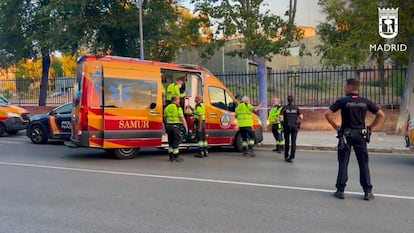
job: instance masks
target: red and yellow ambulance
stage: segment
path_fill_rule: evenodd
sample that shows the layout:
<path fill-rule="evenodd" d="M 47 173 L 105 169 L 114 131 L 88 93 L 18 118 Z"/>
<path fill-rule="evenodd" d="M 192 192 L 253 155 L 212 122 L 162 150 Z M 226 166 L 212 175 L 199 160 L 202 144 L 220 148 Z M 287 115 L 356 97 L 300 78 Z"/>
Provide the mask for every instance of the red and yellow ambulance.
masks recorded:
<path fill-rule="evenodd" d="M 74 92 L 71 141 L 68 146 L 101 148 L 112 151 L 118 159 L 126 159 L 135 157 L 141 148 L 155 147 L 159 148 L 164 146 L 166 139 L 164 135 L 163 118 L 164 91 L 167 85 L 181 78 L 185 78 L 184 91 L 189 94 L 185 97 L 183 105 L 195 106 L 194 97 L 201 94 L 206 107 L 206 129 L 208 136 L 207 142 L 211 146 L 220 146 L 233 145 L 237 150 L 241 150 L 241 140 L 234 112 L 238 101 L 222 82 L 206 69 L 195 65 L 163 63 L 154 61 L 146 61 L 133 58 L 110 56 L 99 58 L 92 56 L 83 56 L 78 59 L 77 75 L 74 88 Z M 262 126 L 259 117 L 254 115 L 254 129 L 259 143 L 263 140 Z M 180 146 L 190 147 L 198 145 L 188 137 Z M 191 114 L 185 116 L 191 120 Z"/>

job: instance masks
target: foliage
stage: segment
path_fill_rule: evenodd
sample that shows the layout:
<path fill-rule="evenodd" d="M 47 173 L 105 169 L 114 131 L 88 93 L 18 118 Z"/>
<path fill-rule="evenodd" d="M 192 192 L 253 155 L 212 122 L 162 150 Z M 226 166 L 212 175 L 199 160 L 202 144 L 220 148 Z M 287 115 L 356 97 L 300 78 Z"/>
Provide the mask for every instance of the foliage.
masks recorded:
<path fill-rule="evenodd" d="M 414 30 L 414 25 L 412 24 L 414 8 L 414 4 L 410 1 L 398 0 L 387 0 L 380 4 L 376 1 L 356 0 L 319 0 L 319 4 L 322 8 L 322 12 L 326 14 L 326 21 L 318 25 L 317 30 L 323 43 L 317 47 L 317 53 L 322 55 L 322 60 L 326 65 L 331 66 L 347 65 L 356 66 L 366 63 L 368 58 L 378 63 L 381 63 L 391 57 L 393 61 L 398 64 L 407 64 L 408 60 L 409 49 L 405 52 L 392 52 L 384 53 L 381 51 L 370 51 L 370 44 L 374 44 L 395 43 L 393 44 L 406 43 L 413 36 Z M 380 37 L 378 33 L 378 7 L 399 7 L 399 35 L 390 42 Z"/>
<path fill-rule="evenodd" d="M 288 49 L 292 41 L 301 37 L 300 32 L 293 23 L 278 16 L 271 14 L 269 9 L 262 13 L 261 10 L 265 1 L 259 0 L 240 0 L 226 1 L 204 0 L 192 0 L 192 3 L 195 3 L 197 11 L 202 15 L 207 15 L 211 21 L 215 26 L 215 34 L 220 36 L 217 38 L 221 40 L 239 39 L 241 43 L 238 49 L 228 53 L 231 55 L 243 57 L 263 57 L 269 60 L 276 54 L 288 54 Z"/>

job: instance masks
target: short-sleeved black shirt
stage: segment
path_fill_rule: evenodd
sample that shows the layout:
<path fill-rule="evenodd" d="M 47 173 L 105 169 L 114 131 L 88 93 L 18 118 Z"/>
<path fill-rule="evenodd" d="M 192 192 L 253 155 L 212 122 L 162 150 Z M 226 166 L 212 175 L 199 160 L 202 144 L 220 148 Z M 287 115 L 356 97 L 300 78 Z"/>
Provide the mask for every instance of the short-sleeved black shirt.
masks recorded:
<path fill-rule="evenodd" d="M 298 118 L 301 113 L 299 108 L 295 105 L 291 104 L 287 104 L 289 105 L 286 105 L 282 108 L 281 115 L 283 115 L 283 117 L 284 125 L 291 126 L 298 126 Z"/>
<path fill-rule="evenodd" d="M 340 108 L 341 110 L 342 123 L 341 128 L 361 129 L 365 128 L 365 119 L 367 111 L 369 111 L 374 114 L 375 114 L 380 110 L 374 103 L 367 99 L 362 97 L 355 93 L 352 93 L 338 99 L 337 99 L 335 103 L 328 108 L 333 112 L 337 112 Z"/>

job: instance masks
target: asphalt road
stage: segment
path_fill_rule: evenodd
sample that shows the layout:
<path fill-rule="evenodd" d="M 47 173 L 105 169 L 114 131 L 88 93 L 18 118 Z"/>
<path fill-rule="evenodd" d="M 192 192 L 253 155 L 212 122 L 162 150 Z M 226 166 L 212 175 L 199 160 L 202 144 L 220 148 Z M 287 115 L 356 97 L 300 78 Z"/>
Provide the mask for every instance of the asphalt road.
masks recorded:
<path fill-rule="evenodd" d="M 371 154 L 371 171 L 376 199 L 369 202 L 362 200 L 357 164 L 354 156 L 350 162 L 348 187 L 345 200 L 337 200 L 332 195 L 337 170 L 336 153 L 323 151 L 298 151 L 294 164 L 284 163 L 282 155 L 266 150 L 257 150 L 258 158 L 245 158 L 236 153 L 224 149 L 212 151 L 207 159 L 193 158 L 193 152 L 184 153 L 184 163 L 170 163 L 164 152 L 158 150 L 144 151 L 139 158 L 119 161 L 99 150 L 89 149 L 70 149 L 59 143 L 43 145 L 34 145 L 23 135 L 0 138 L 0 233 L 51 232 L 113 233 L 146 232 L 283 232 L 326 233 L 339 232 L 414 232 L 414 156 L 406 155 Z"/>

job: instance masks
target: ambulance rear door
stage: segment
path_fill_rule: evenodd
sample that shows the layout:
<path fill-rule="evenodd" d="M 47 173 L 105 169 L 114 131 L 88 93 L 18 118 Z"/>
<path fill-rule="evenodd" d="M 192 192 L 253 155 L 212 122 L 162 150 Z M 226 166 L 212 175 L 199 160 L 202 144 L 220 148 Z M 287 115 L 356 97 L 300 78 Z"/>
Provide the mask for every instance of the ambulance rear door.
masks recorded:
<path fill-rule="evenodd" d="M 161 75 L 160 70 L 148 65 L 115 66 L 111 63 L 111 67 L 104 67 L 103 91 L 104 95 L 102 107 L 103 111 L 103 149 L 153 147 L 157 147 L 161 146 L 162 130 L 162 98 Z"/>

